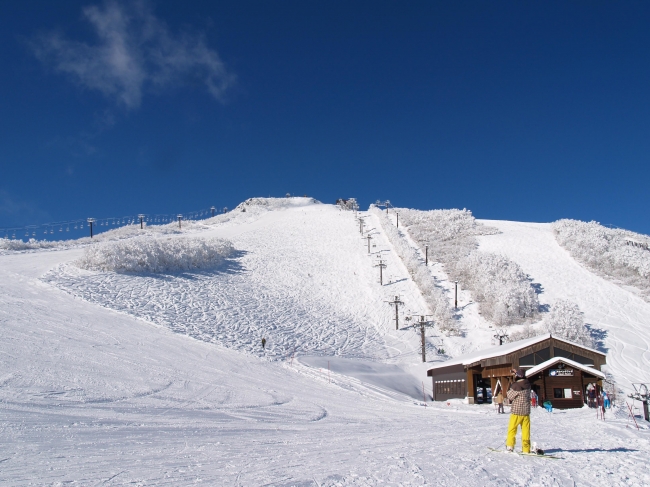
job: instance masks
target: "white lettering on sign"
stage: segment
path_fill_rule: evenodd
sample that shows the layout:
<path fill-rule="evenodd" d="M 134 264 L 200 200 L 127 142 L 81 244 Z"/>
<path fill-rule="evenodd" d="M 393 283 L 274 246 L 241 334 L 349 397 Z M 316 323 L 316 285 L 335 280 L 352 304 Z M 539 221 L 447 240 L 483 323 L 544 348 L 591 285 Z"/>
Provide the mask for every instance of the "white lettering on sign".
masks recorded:
<path fill-rule="evenodd" d="M 573 369 L 551 369 L 548 374 L 552 377 L 563 377 L 571 376 L 575 375 Z"/>

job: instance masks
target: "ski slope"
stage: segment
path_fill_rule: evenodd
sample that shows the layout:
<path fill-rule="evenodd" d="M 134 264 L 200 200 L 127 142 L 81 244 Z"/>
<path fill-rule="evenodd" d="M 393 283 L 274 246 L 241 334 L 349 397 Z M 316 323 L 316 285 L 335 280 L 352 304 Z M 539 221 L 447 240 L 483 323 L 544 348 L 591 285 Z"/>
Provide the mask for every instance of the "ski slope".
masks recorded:
<path fill-rule="evenodd" d="M 501 234 L 480 237 L 480 250 L 502 252 L 523 267 L 534 281 L 541 284 L 542 292 L 539 296 L 540 304 L 551 304 L 561 297 L 576 302 L 585 314 L 586 323 L 591 326 L 592 332 L 601 340 L 607 352 L 607 366 L 604 370 L 611 372 L 618 384 L 628 392 L 632 390 L 631 383 L 638 382 L 650 383 L 650 304 L 642 299 L 633 291 L 596 275 L 577 262 L 556 242 L 550 224 L 525 223 L 502 221 L 482 221 L 486 224 L 499 228 Z"/>
<path fill-rule="evenodd" d="M 431 390 L 420 361 L 419 334 L 407 325 L 395 331 L 394 309 L 384 302 L 399 294 L 405 303 L 402 316 L 420 313 L 425 303 L 379 227 L 367 218 L 372 236 L 370 254 L 351 212 L 306 201 L 289 201 L 214 218 L 174 237 L 215 237 L 230 240 L 239 253 L 217 269 L 165 275 L 120 274 L 83 271 L 73 265 L 85 248 L 8 253 L 0 256 L 0 485 L 224 485 L 323 486 L 430 485 L 467 486 L 650 485 L 646 461 L 650 448 L 650 428 L 636 429 L 621 409 L 598 422 L 591 409 L 532 413 L 532 440 L 564 460 L 554 461 L 490 453 L 486 448 L 503 446 L 508 415 L 497 415 L 491 406 L 469 406 L 457 401 L 423 405 L 421 386 L 429 400 Z M 387 262 L 384 286 L 380 286 L 374 260 L 380 252 Z M 540 277 L 545 289 L 551 297 L 551 284 Z M 267 338 L 267 350 L 261 349 L 261 337 Z M 619 334 L 613 327 L 606 340 Z M 612 347 L 608 356 L 620 353 Z"/>

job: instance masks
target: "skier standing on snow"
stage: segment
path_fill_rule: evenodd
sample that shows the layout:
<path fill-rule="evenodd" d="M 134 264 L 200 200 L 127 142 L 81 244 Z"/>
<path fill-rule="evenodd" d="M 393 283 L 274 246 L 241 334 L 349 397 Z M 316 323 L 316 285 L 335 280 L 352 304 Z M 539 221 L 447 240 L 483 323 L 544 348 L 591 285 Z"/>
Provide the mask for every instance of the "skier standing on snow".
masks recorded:
<path fill-rule="evenodd" d="M 507 396 L 511 404 L 511 412 L 506 441 L 506 449 L 511 452 L 514 451 L 518 427 L 521 426 L 522 432 L 522 453 L 530 453 L 530 422 L 531 400 L 530 394 L 531 390 L 531 386 L 529 382 L 525 377 L 525 372 L 520 368 L 516 370 L 511 370 L 514 376 L 514 381 L 510 386 L 507 392 Z"/>
<path fill-rule="evenodd" d="M 497 395 L 496 398 L 496 403 L 498 407 L 497 413 L 500 414 L 504 414 L 504 409 L 503 404 L 504 400 L 503 395 L 501 388 L 500 387 Z"/>

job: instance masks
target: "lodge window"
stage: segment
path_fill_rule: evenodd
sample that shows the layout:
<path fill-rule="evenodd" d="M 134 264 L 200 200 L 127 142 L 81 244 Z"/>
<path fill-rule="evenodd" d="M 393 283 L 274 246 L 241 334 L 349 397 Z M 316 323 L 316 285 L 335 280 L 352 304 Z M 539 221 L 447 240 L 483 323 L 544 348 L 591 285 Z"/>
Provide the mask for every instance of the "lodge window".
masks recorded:
<path fill-rule="evenodd" d="M 593 360 L 583 356 L 573 353 L 567 351 L 559 348 L 554 346 L 554 357 L 564 357 L 579 363 L 592 366 L 594 365 Z"/>
<path fill-rule="evenodd" d="M 528 355 L 519 358 L 519 366 L 533 366 L 538 365 L 550 359 L 550 348 L 546 348 L 538 351 Z"/>
<path fill-rule="evenodd" d="M 562 399 L 560 398 L 572 399 L 573 397 L 571 388 L 554 388 L 553 391 L 555 400 L 556 399 Z"/>
<path fill-rule="evenodd" d="M 465 395 L 465 380 L 447 380 L 445 381 L 436 381 L 435 388 L 436 394 L 451 395 Z"/>

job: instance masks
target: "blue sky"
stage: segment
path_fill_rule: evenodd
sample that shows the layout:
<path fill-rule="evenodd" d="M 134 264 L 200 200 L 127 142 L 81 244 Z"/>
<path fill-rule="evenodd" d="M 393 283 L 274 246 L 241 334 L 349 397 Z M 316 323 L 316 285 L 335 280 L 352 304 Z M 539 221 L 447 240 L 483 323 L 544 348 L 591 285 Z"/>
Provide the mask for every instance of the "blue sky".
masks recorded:
<path fill-rule="evenodd" d="M 423 209 L 465 207 L 481 218 L 548 222 L 562 217 L 598 221 L 648 233 L 650 120 L 650 2 L 486 2 L 195 1 L 191 2 L 52 2 L 25 0 L 3 3 L 0 16 L 0 168 L 0 227 L 90 217 L 184 212 L 213 205 L 230 207 L 251 196 L 309 195 L 326 202 L 354 195 L 364 207 L 377 199 L 389 199 L 396 205 Z"/>

